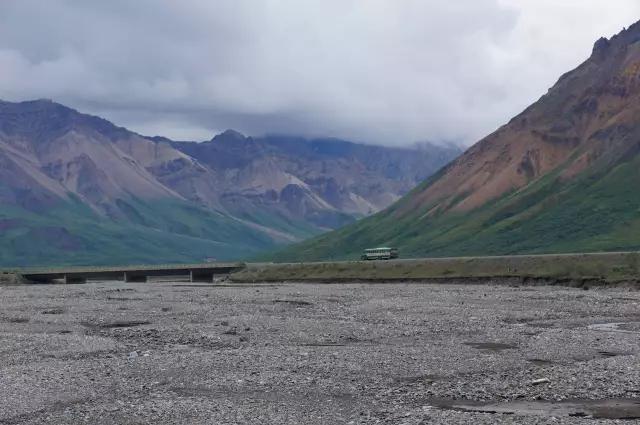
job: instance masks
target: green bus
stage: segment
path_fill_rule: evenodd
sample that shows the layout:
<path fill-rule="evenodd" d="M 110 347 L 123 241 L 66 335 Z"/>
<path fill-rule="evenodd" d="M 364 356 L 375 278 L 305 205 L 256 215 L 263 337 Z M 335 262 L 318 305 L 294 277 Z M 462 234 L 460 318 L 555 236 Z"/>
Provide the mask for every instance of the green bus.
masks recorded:
<path fill-rule="evenodd" d="M 365 249 L 361 257 L 362 260 L 387 260 L 394 259 L 399 257 L 398 248 L 380 247 L 378 248 Z"/>

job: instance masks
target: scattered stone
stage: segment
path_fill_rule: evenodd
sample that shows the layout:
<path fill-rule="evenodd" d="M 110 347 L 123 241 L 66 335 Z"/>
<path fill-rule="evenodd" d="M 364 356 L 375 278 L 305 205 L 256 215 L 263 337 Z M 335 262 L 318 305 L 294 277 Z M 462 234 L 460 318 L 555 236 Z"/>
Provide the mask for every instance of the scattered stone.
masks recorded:
<path fill-rule="evenodd" d="M 0 320 L 2 335 L 2 377 L 0 423 L 124 423 L 345 424 L 476 424 L 515 423 L 529 425 L 545 423 L 586 424 L 599 422 L 595 417 L 633 421 L 640 415 L 640 370 L 638 366 L 638 296 L 630 290 L 604 289 L 590 292 L 542 286 L 513 289 L 505 286 L 461 285 L 454 281 L 446 285 L 403 283 L 371 285 L 357 284 L 320 285 L 291 283 L 276 287 L 260 286 L 261 294 L 243 287 L 227 287 L 209 298 L 190 292 L 174 292 L 173 283 L 136 284 L 141 300 L 126 301 L 130 310 L 118 311 L 118 303 L 105 301 L 104 290 L 123 287 L 122 282 L 87 283 L 84 294 L 69 286 L 0 287 L 3 302 Z M 65 307 L 65 316 L 42 316 L 42 310 Z M 275 299 L 310 302 L 314 307 L 289 303 L 275 304 Z M 10 317 L 34 319 L 18 326 L 8 323 Z M 150 326 L 130 326 L 138 321 L 152 321 Z M 577 353 L 586 355 L 583 361 L 572 360 Z M 553 322 L 551 329 L 537 326 Z M 589 323 L 609 324 L 590 328 Z"/>
<path fill-rule="evenodd" d="M 539 379 L 534 380 L 530 383 L 533 385 L 538 385 L 546 383 L 550 383 L 551 381 L 547 378 L 541 378 Z"/>

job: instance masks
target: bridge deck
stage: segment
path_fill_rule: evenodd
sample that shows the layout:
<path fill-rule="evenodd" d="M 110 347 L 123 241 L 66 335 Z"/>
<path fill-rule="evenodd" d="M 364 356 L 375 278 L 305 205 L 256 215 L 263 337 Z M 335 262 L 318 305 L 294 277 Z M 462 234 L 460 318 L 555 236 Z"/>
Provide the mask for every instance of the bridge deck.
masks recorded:
<path fill-rule="evenodd" d="M 149 265 L 114 267 L 81 267 L 38 269 L 25 269 L 17 271 L 26 279 L 37 282 L 47 282 L 62 279 L 68 283 L 85 281 L 89 279 L 121 280 L 128 281 L 145 281 L 148 277 L 171 276 L 190 276 L 192 281 L 211 281 L 216 274 L 227 274 L 245 267 L 245 263 L 205 263 L 203 264 L 169 265 Z"/>

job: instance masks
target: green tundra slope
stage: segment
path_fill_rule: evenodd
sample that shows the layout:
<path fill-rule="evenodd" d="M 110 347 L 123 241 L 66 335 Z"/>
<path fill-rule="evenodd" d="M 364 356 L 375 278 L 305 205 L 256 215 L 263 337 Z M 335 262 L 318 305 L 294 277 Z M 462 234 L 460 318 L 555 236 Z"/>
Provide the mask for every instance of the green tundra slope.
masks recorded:
<path fill-rule="evenodd" d="M 274 240 L 261 231 L 255 230 L 226 216 L 201 209 L 187 203 L 166 200 L 153 202 L 133 201 L 128 205 L 129 217 L 114 221 L 99 215 L 80 202 L 72 202 L 56 205 L 44 215 L 9 206 L 0 206 L 0 266 L 13 268 L 34 266 L 155 264 L 200 262 L 207 258 L 222 260 L 242 258 L 276 246 Z"/>
<path fill-rule="evenodd" d="M 592 56 L 575 70 L 563 76 L 545 96 L 507 124 L 472 147 L 455 161 L 415 189 L 387 210 L 354 224 L 278 252 L 271 258 L 281 261 L 356 258 L 363 248 L 390 244 L 400 248 L 402 256 L 447 256 L 635 250 L 640 248 L 640 25 L 636 24 L 609 40 L 601 39 L 596 43 Z"/>

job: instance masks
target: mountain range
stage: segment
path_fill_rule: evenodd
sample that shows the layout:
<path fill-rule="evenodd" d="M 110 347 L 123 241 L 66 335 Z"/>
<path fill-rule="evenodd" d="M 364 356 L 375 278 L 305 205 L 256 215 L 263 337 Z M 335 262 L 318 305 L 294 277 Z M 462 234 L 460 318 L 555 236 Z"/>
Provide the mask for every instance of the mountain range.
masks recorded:
<path fill-rule="evenodd" d="M 632 250 L 640 248 L 640 22 L 609 39 L 603 38 L 595 43 L 591 56 L 575 69 L 567 73 L 540 99 L 496 131 L 475 144 L 459 157 L 384 211 L 334 232 L 323 235 L 274 255 L 279 260 L 294 259 L 356 258 L 363 248 L 381 245 L 398 245 L 403 256 L 446 256 Z"/>
<path fill-rule="evenodd" d="M 205 142 L 179 142 L 160 137 L 145 137 L 95 116 L 88 115 L 49 100 L 18 102 L 0 102 L 0 265 L 11 266 L 82 264 L 121 264 L 201 261 L 206 258 L 227 259 L 244 258 L 336 228 L 384 209 L 460 153 L 457 147 L 425 144 L 402 148 L 363 145 L 336 139 L 309 139 L 291 136 L 246 137 L 231 129 Z"/>

